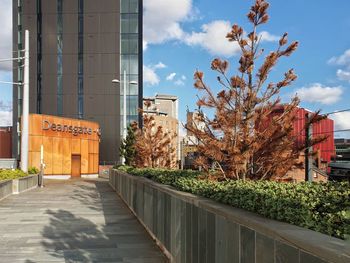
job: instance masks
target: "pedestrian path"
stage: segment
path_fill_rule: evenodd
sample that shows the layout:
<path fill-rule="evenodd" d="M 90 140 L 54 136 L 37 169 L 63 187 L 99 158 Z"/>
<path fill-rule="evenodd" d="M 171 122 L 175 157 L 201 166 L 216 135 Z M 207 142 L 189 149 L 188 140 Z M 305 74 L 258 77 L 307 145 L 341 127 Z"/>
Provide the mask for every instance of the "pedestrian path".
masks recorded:
<path fill-rule="evenodd" d="M 17 195 L 13 195 L 0 202 L 0 262 L 24 262 L 28 263 L 35 262 L 129 262 L 135 263 L 140 262 L 166 262 L 165 258 L 155 243 L 125 205 L 110 187 L 105 179 L 86 180 L 80 179 L 62 181 L 54 180 L 46 180 L 45 188 L 39 188 Z"/>

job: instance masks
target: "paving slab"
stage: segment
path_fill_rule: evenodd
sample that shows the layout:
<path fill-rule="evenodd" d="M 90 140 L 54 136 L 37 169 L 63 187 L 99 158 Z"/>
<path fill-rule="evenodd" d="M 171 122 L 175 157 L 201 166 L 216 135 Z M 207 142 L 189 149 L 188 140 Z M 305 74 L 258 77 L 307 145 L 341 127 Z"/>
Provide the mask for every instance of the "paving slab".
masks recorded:
<path fill-rule="evenodd" d="M 39 188 L 17 195 L 13 195 L 0 202 L 0 262 L 24 262 L 28 263 L 37 262 L 153 262 L 168 262 L 158 247 L 145 230 L 126 206 L 110 187 L 107 179 L 92 179 L 47 180 L 44 188 Z"/>

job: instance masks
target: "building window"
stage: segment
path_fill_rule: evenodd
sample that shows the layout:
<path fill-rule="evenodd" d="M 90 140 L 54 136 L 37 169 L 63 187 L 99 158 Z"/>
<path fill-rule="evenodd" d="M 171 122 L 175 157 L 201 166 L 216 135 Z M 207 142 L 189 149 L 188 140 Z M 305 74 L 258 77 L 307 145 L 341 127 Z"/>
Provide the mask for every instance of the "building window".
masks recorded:
<path fill-rule="evenodd" d="M 41 100 L 42 86 L 42 15 L 41 0 L 37 0 L 36 5 L 37 3 L 37 105 L 36 113 L 40 114 L 42 110 L 41 108 L 42 98 Z"/>
<path fill-rule="evenodd" d="M 84 62 L 83 58 L 84 48 L 84 16 L 84 1 L 82 0 L 78 0 L 78 118 L 82 119 L 84 115 L 84 85 L 83 81 L 84 75 Z"/>
<path fill-rule="evenodd" d="M 57 0 L 57 113 L 59 116 L 63 115 L 63 89 L 62 84 L 63 64 L 62 62 L 63 58 L 62 54 L 63 52 L 63 14 L 62 16 L 63 10 L 63 0 Z"/>
<path fill-rule="evenodd" d="M 139 95 L 139 85 L 130 84 L 131 81 L 138 83 L 139 81 L 139 47 L 140 39 L 138 34 L 139 30 L 139 0 L 121 0 L 120 3 L 121 16 L 120 27 L 121 36 L 120 41 L 120 79 L 123 80 L 123 74 L 126 73 L 127 90 L 126 91 L 126 113 L 127 125 L 133 121 L 138 121 Z M 124 95 L 123 89 L 121 89 L 120 95 L 120 118 L 123 122 L 124 107 L 123 102 L 124 98 L 123 93 Z M 122 135 L 123 124 L 121 122 L 121 135 Z"/>

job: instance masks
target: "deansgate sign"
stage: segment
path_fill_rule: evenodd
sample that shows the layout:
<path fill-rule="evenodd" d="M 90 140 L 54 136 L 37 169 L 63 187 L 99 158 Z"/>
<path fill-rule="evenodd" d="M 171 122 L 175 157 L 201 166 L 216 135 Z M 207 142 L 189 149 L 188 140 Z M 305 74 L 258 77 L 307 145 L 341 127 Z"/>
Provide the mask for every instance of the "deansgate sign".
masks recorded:
<path fill-rule="evenodd" d="M 45 130 L 50 130 L 60 132 L 64 132 L 71 133 L 75 136 L 77 136 L 81 134 L 86 134 L 91 135 L 94 133 L 96 133 L 99 137 L 101 134 L 101 132 L 99 128 L 94 130 L 92 128 L 84 127 L 69 125 L 65 125 L 61 124 L 51 123 L 47 120 L 43 120 L 42 123 L 42 129 Z"/>

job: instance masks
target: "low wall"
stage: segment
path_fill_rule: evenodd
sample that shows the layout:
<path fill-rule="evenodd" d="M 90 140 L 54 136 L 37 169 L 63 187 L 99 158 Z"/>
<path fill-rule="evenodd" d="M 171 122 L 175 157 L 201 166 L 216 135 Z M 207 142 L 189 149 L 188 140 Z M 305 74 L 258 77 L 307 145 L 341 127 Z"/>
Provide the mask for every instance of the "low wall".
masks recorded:
<path fill-rule="evenodd" d="M 152 236 L 166 252 L 173 262 L 187 262 L 210 263 L 215 262 L 264 263 L 276 262 L 287 263 L 350 262 L 350 243 L 313 231 L 292 225 L 264 218 L 258 215 L 204 198 L 175 190 L 171 187 L 159 184 L 145 178 L 128 175 L 115 170 L 110 170 L 110 177 L 109 182 L 111 186 L 125 202 Z"/>
<path fill-rule="evenodd" d="M 38 175 L 31 175 L 26 177 L 17 179 L 18 181 L 18 187 L 19 193 L 29 190 L 30 190 L 37 187 L 38 185 Z"/>
<path fill-rule="evenodd" d="M 12 184 L 12 180 L 6 180 L 4 181 L 0 181 L 0 200 L 1 200 L 12 194 L 12 188 L 13 188 Z"/>
<path fill-rule="evenodd" d="M 28 176 L 11 180 L 0 181 L 0 200 L 1 200 L 5 198 L 12 194 L 19 194 L 19 193 L 27 191 L 37 187 L 38 185 L 38 175 L 32 175 Z"/>

